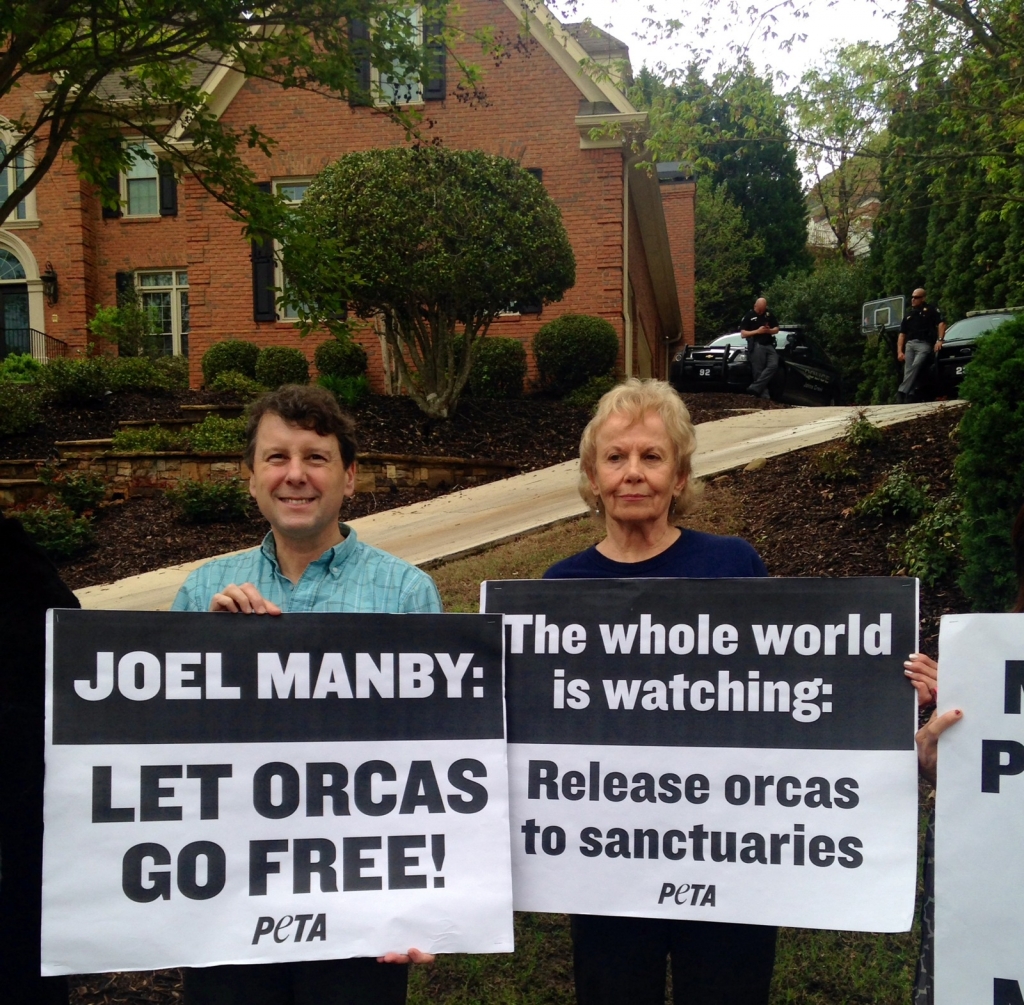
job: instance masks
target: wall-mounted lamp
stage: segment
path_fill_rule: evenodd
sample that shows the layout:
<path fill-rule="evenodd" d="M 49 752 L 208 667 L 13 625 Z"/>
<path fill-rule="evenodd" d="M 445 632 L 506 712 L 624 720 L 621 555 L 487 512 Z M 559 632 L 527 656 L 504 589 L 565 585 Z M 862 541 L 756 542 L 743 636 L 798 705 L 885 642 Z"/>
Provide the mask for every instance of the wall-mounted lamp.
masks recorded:
<path fill-rule="evenodd" d="M 47 261 L 44 272 L 39 276 L 42 282 L 44 295 L 48 304 L 52 306 L 57 304 L 59 297 L 58 276 L 51 262 Z"/>

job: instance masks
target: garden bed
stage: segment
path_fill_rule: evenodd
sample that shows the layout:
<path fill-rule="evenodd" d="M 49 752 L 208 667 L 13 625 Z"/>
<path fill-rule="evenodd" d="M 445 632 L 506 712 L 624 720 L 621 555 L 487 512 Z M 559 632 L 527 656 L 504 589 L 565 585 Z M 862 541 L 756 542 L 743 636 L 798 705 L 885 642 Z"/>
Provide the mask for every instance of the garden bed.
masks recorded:
<path fill-rule="evenodd" d="M 580 435 L 589 417 L 589 411 L 538 397 L 515 401 L 463 400 L 453 420 L 429 422 L 409 398 L 371 395 L 354 410 L 361 451 L 376 453 L 424 454 L 500 460 L 517 464 L 523 470 L 530 470 L 575 457 Z M 229 394 L 200 391 L 174 391 L 157 394 L 124 392 L 108 395 L 104 405 L 91 408 L 42 404 L 40 425 L 31 433 L 0 438 L 0 458 L 47 458 L 54 455 L 56 441 L 110 438 L 123 420 L 182 419 L 181 405 L 224 404 L 238 401 Z M 687 397 L 695 423 L 732 415 L 735 408 L 785 407 L 734 394 L 706 394 Z"/>

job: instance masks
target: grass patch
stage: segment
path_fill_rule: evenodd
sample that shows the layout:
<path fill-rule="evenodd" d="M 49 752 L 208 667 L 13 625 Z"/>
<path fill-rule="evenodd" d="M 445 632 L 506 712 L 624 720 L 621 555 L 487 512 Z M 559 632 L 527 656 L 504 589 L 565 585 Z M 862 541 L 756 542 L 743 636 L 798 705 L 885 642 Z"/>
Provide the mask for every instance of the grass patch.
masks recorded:
<path fill-rule="evenodd" d="M 905 1005 L 910 1001 L 919 937 L 917 924 L 913 932 L 893 935 L 781 928 L 770 1005 Z M 433 968 L 411 968 L 408 1005 L 572 1005 L 575 1001 L 572 978 L 572 955 L 567 916 L 519 913 L 515 914 L 515 954 L 440 957 Z M 599 526 L 588 518 L 581 518 L 498 545 L 484 553 L 449 562 L 431 570 L 448 612 L 477 612 L 481 580 L 540 578 L 551 564 L 595 544 L 602 536 Z M 686 527 L 717 534 L 744 535 L 741 500 L 732 490 L 733 476 L 722 476 L 707 485 L 700 510 L 686 520 Z"/>

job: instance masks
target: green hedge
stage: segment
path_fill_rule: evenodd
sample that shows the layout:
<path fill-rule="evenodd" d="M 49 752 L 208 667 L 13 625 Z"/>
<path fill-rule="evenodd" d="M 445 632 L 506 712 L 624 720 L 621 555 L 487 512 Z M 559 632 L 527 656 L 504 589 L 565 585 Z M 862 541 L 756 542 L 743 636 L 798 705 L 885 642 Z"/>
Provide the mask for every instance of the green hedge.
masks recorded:
<path fill-rule="evenodd" d="M 1017 593 L 1011 533 L 1012 524 L 1024 500 L 1024 317 L 1017 317 L 985 335 L 979 342 L 960 389 L 960 396 L 971 403 L 959 426 L 960 452 L 955 466 L 964 516 L 961 526 L 962 573 L 960 583 L 976 611 L 1007 611 Z"/>
<path fill-rule="evenodd" d="M 306 384 L 309 380 L 309 365 L 305 356 L 299 349 L 283 346 L 270 346 L 260 351 L 255 368 L 255 380 L 273 390 L 287 384 Z"/>
<path fill-rule="evenodd" d="M 318 346 L 314 354 L 314 363 L 321 376 L 345 378 L 364 376 L 367 370 L 368 361 L 366 352 L 359 344 L 352 341 L 333 338 Z"/>
<path fill-rule="evenodd" d="M 109 388 L 109 370 L 104 358 L 100 356 L 92 357 L 60 358 L 50 360 L 43 368 L 39 376 L 38 383 L 50 399 L 60 404 L 81 405 L 93 405 L 103 400 Z"/>
<path fill-rule="evenodd" d="M 194 523 L 206 523 L 244 519 L 250 511 L 251 498 L 247 485 L 237 478 L 223 481 L 204 481 L 182 480 L 177 487 L 166 492 L 166 498 L 170 501 L 184 521 Z"/>
<path fill-rule="evenodd" d="M 38 407 L 39 397 L 33 387 L 7 382 L 0 382 L 0 436 L 18 435 L 28 432 L 42 421 Z"/>
<path fill-rule="evenodd" d="M 201 363 L 205 385 L 209 386 L 221 372 L 234 371 L 253 379 L 257 378 L 255 371 L 260 351 L 256 343 L 240 340 L 228 340 L 213 344 L 204 354 Z"/>
<path fill-rule="evenodd" d="M 541 327 L 534 338 L 533 348 L 542 387 L 559 395 L 564 395 L 586 384 L 591 378 L 609 375 L 615 364 L 619 348 L 619 339 L 614 328 L 607 320 L 589 315 L 564 314 Z"/>
<path fill-rule="evenodd" d="M 521 397 L 527 370 L 526 351 L 521 342 L 513 338 L 493 336 L 478 341 L 473 348 L 474 355 L 469 377 L 470 390 L 475 397 L 494 399 L 515 399 Z"/>

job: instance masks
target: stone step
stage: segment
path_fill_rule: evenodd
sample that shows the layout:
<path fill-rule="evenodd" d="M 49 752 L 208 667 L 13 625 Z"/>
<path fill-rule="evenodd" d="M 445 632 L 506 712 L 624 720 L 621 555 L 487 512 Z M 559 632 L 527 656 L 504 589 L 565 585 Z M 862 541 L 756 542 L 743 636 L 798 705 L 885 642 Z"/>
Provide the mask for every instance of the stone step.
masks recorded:
<path fill-rule="evenodd" d="M 49 494 L 50 489 L 37 478 L 0 478 L 0 509 L 13 505 L 42 500 Z"/>
<path fill-rule="evenodd" d="M 39 468 L 46 463 L 45 459 L 0 459 L 0 479 L 35 479 Z"/>
<path fill-rule="evenodd" d="M 186 415 L 197 417 L 194 421 L 201 421 L 207 414 L 215 414 L 225 418 L 240 417 L 243 413 L 246 406 L 239 404 L 187 404 L 179 406 L 181 411 Z"/>
<path fill-rule="evenodd" d="M 55 441 L 55 447 L 61 450 L 65 448 L 72 449 L 106 449 L 110 447 L 112 443 L 112 438 L 97 438 L 93 439 L 86 439 L 59 441 Z"/>
<path fill-rule="evenodd" d="M 187 416 L 170 418 L 156 419 L 119 420 L 118 425 L 120 429 L 133 429 L 161 427 L 177 431 L 191 427 L 200 422 L 202 418 Z"/>

